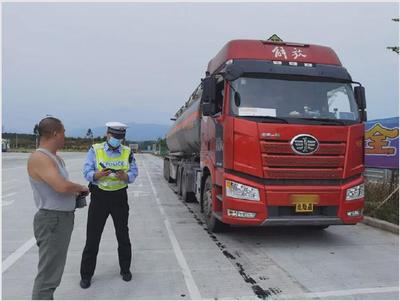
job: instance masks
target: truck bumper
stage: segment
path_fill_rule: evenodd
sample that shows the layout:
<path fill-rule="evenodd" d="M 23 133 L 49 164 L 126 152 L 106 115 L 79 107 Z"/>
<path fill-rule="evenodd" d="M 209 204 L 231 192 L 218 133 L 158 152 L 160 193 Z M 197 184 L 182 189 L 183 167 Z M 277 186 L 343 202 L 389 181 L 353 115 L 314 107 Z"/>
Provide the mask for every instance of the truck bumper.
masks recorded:
<path fill-rule="evenodd" d="M 224 173 L 222 211 L 221 219 L 224 223 L 236 225 L 258 226 L 289 225 L 326 225 L 355 224 L 363 220 L 362 212 L 364 207 L 364 198 L 350 201 L 345 200 L 347 189 L 357 185 L 362 184 L 364 180 L 362 176 L 352 180 L 342 185 L 323 185 L 319 186 L 315 185 L 264 185 L 232 174 Z M 252 201 L 228 197 L 226 196 L 225 187 L 225 180 L 229 180 L 259 189 L 260 201 Z M 313 212 L 301 213 L 296 212 L 292 196 L 314 196 L 317 200 L 314 206 Z M 254 214 L 254 217 L 241 217 Z M 232 212 L 238 213 L 232 216 Z"/>
<path fill-rule="evenodd" d="M 344 224 L 342 220 L 340 218 L 334 217 L 324 217 L 326 218 L 320 217 L 289 217 L 287 218 L 268 218 L 259 226 L 278 226 L 311 225 L 337 225 Z"/>

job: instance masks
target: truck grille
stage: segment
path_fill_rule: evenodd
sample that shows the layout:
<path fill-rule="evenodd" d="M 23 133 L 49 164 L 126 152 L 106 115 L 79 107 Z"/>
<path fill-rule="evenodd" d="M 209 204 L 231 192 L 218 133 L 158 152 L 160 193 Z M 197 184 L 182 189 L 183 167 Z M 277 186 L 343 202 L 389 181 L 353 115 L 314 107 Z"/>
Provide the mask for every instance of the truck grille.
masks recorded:
<path fill-rule="evenodd" d="M 342 142 L 321 142 L 318 151 L 311 155 L 297 155 L 292 149 L 289 141 L 261 141 L 261 147 L 264 176 L 266 178 L 295 179 L 337 179 L 341 178 L 343 174 L 344 162 L 345 158 L 346 144 Z"/>

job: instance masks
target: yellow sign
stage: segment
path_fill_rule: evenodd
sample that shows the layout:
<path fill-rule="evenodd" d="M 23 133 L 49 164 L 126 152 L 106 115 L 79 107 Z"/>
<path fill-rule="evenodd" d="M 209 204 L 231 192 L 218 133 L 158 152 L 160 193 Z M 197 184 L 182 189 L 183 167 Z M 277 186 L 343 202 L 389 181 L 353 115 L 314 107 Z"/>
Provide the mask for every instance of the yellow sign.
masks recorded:
<path fill-rule="evenodd" d="M 319 200 L 319 195 L 301 194 L 294 194 L 290 196 L 290 201 L 294 204 L 295 208 L 295 212 L 300 212 L 298 213 L 305 212 L 313 212 L 315 203 L 316 204 L 318 204 Z"/>
<path fill-rule="evenodd" d="M 275 34 L 273 34 L 268 40 L 268 41 L 275 42 L 282 42 L 284 41 Z"/>
<path fill-rule="evenodd" d="M 313 208 L 313 203 L 296 203 L 295 206 L 295 212 L 313 212 L 314 206 Z"/>
<path fill-rule="evenodd" d="M 399 128 L 388 128 L 384 126 L 377 122 L 375 125 L 365 132 L 365 136 L 366 144 L 365 153 L 368 155 L 387 155 L 392 156 L 396 155 L 396 147 L 390 145 L 390 139 L 398 138 L 399 134 Z"/>

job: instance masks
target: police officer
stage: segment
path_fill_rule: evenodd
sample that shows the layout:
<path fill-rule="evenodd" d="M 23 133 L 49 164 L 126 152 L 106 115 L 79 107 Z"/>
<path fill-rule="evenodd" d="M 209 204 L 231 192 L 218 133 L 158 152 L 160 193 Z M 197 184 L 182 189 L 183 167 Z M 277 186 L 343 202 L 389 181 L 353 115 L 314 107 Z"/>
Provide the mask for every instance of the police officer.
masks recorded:
<path fill-rule="evenodd" d="M 91 285 L 91 279 L 94 273 L 99 246 L 100 241 L 104 226 L 109 215 L 112 217 L 118 242 L 118 253 L 120 269 L 120 273 L 124 281 L 129 281 L 133 278 L 130 271 L 131 257 L 131 245 L 129 237 L 128 220 L 129 207 L 127 197 L 127 184 L 133 182 L 137 176 L 138 172 L 133 155 L 129 147 L 122 145 L 122 142 L 125 136 L 127 126 L 119 122 L 107 122 L 107 141 L 93 145 L 88 152 L 86 161 L 84 165 L 84 176 L 90 183 L 91 201 L 89 207 L 87 225 L 87 235 L 85 247 L 83 251 L 80 271 L 81 275 L 80 287 L 87 288 Z"/>

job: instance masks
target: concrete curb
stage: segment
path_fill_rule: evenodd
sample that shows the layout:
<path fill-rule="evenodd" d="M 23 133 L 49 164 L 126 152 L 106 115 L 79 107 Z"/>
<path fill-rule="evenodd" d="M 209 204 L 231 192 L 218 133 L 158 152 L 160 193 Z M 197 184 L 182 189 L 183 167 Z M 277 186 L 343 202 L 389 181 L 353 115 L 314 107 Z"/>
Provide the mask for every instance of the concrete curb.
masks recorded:
<path fill-rule="evenodd" d="M 385 221 L 374 218 L 368 216 L 364 216 L 364 218 L 362 222 L 363 223 L 370 226 L 377 228 L 394 233 L 399 234 L 399 226 Z"/>

